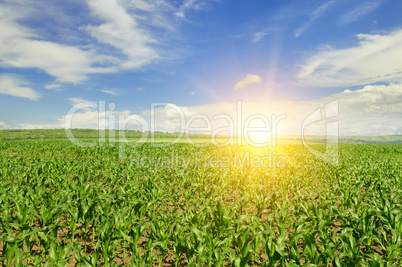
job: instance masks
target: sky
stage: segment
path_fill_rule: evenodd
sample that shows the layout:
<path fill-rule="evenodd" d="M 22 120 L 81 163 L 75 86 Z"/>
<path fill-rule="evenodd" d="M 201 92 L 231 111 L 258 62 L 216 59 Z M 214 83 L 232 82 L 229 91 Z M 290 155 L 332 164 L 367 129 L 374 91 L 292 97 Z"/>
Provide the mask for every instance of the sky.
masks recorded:
<path fill-rule="evenodd" d="M 339 135 L 402 135 L 402 2 L 397 0 L 327 0 L 323 1 L 291 0 L 156 0 L 152 1 L 138 0 L 0 0 L 0 129 L 66 128 L 96 128 L 100 126 L 173 132 L 199 127 L 210 132 L 225 126 L 229 127 L 233 118 L 234 129 L 248 122 L 256 127 L 269 124 L 272 131 L 274 124 L 274 116 L 284 118 L 276 122 L 278 134 L 302 134 L 304 122 L 315 110 L 320 110 L 321 117 L 305 129 L 309 134 L 324 134 L 327 116 L 326 104 L 337 101 L 336 120 L 339 124 Z M 123 122 L 113 126 L 112 116 Z"/>

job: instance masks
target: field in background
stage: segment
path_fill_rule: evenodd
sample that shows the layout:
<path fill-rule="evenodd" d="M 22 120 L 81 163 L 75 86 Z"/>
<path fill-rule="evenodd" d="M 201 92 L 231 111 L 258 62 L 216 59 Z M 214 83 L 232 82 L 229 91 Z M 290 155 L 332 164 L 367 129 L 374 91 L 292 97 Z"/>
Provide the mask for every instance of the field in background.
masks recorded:
<path fill-rule="evenodd" d="M 184 143 L 156 147 L 148 143 L 133 147 L 127 146 L 124 159 L 119 156 L 119 148 L 114 142 L 90 148 L 80 148 L 65 140 L 15 140 L 0 142 L 0 261 L 6 266 L 30 265 L 61 266 L 115 266 L 119 265 L 146 266 L 265 266 L 298 266 L 304 264 L 342 266 L 366 266 L 401 265 L 402 207 L 402 145 L 340 145 L 340 165 L 334 167 L 317 160 L 301 144 L 280 145 L 274 149 L 257 149 L 245 146 L 217 148 L 213 146 L 199 147 Z"/>
<path fill-rule="evenodd" d="M 30 130 L 14 129 L 8 130 L 0 130 L 0 140 L 22 140 L 63 139 L 67 138 L 65 129 L 34 129 Z M 350 143 L 373 144 L 402 144 L 402 135 L 393 135 L 389 136 L 339 136 L 339 142 L 346 144 Z M 101 136 L 106 139 L 110 138 L 110 131 L 101 131 L 90 129 L 72 129 L 72 132 L 75 138 L 80 139 L 97 139 Z M 121 139 L 125 138 L 130 141 L 134 142 L 139 140 L 144 136 L 148 137 L 148 142 L 151 137 L 151 132 L 144 132 L 127 130 L 125 131 L 116 131 L 111 139 Z M 153 135 L 156 142 L 171 142 L 180 136 L 180 133 L 155 132 Z M 295 136 L 289 135 L 287 136 L 279 136 L 276 138 L 278 144 L 302 144 L 301 136 Z M 192 141 L 196 143 L 211 143 L 211 136 L 203 134 L 190 134 L 189 136 Z M 327 139 L 323 136 L 306 136 L 305 141 L 312 143 L 325 143 Z M 217 141 L 221 143 L 227 141 L 229 137 L 221 136 L 216 136 Z M 180 141 L 181 142 L 188 142 L 184 135 Z"/>

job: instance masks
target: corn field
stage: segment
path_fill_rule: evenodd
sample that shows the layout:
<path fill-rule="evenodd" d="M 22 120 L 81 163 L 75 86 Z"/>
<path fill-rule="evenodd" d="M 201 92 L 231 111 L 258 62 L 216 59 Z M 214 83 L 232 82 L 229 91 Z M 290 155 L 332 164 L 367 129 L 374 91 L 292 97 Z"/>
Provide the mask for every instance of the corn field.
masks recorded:
<path fill-rule="evenodd" d="M 402 266 L 402 145 L 340 145 L 340 163 L 334 167 L 315 158 L 301 145 L 280 145 L 276 148 L 256 149 L 248 147 L 199 147 L 183 143 L 166 146 L 154 146 L 149 143 L 134 147 L 127 147 L 124 159 L 119 154 L 119 148 L 114 142 L 89 148 L 76 147 L 67 140 L 23 140 L 19 141 L 0 141 L 0 258 L 4 266 L 299 266 Z M 256 162 L 267 154 L 264 164 Z"/>

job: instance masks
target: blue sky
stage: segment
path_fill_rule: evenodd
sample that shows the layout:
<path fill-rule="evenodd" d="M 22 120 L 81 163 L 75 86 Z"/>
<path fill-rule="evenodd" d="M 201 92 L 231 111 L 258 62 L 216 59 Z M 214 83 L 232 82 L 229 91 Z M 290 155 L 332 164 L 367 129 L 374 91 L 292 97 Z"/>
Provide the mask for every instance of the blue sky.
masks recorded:
<path fill-rule="evenodd" d="M 341 105 L 348 114 L 339 114 L 346 118 L 352 116 L 354 121 L 345 121 L 342 133 L 359 135 L 402 134 L 401 112 L 402 92 L 402 18 L 402 2 L 394 0 L 349 1 L 345 0 L 307 1 L 247 0 L 189 0 L 177 1 L 157 0 L 153 1 L 135 0 L 85 0 L 56 1 L 44 0 L 1 0 L 0 5 L 0 128 L 60 128 L 64 117 L 74 103 L 86 101 L 103 101 L 116 104 L 116 111 L 126 114 L 147 114 L 153 102 L 169 103 L 202 113 L 213 110 L 217 114 L 224 109 L 222 105 L 240 100 L 246 103 L 264 103 L 292 108 L 302 103 L 306 114 L 312 105 L 329 98 L 346 99 Z M 89 128 L 92 118 L 89 110 L 81 110 L 83 120 L 76 122 L 79 127 Z M 362 118 L 375 118 L 375 128 L 371 119 L 362 125 Z M 174 131 L 178 128 L 161 126 L 161 130 Z M 359 105 L 353 105 L 357 99 L 368 99 Z"/>

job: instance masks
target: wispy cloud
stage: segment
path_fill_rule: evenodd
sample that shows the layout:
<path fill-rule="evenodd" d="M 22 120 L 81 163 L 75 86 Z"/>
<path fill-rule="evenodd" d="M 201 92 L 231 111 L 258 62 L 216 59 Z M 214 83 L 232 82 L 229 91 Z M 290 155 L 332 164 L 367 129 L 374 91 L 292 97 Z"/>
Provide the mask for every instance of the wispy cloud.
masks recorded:
<path fill-rule="evenodd" d="M 310 17 L 309 21 L 308 21 L 300 27 L 295 30 L 295 37 L 298 38 L 303 33 L 319 18 L 334 4 L 338 1 L 336 0 L 330 0 L 313 11 Z"/>
<path fill-rule="evenodd" d="M 122 0 L 121 3 L 128 8 L 132 8 L 137 9 L 144 11 L 150 12 L 155 10 L 157 8 L 154 3 L 149 2 L 142 0 L 133 0 L 135 1 L 129 0 Z M 162 1 L 157 1 L 156 3 L 160 2 L 164 2 Z M 151 1 L 154 2 L 156 1 Z"/>
<path fill-rule="evenodd" d="M 340 24 L 346 24 L 351 23 L 358 20 L 360 17 L 365 15 L 377 9 L 381 2 L 382 1 L 376 0 L 374 1 L 370 1 L 356 7 L 356 8 L 341 16 L 340 20 Z"/>
<path fill-rule="evenodd" d="M 115 91 L 111 90 L 101 90 L 101 92 L 112 95 L 117 95 L 117 93 Z"/>
<path fill-rule="evenodd" d="M 24 86 L 26 83 L 15 77 L 10 75 L 5 74 L 0 76 L 0 94 L 12 95 L 12 96 L 30 99 L 31 100 L 38 101 L 40 97 L 40 94 L 31 88 L 30 87 L 26 87 Z"/>
<path fill-rule="evenodd" d="M 81 103 L 93 102 L 94 101 L 89 101 L 84 99 L 80 97 L 71 97 L 73 98 L 68 98 L 68 100 L 72 102 L 72 105 L 75 105 Z"/>
<path fill-rule="evenodd" d="M 161 58 L 159 51 L 154 47 L 159 41 L 152 36 L 152 31 L 156 29 L 171 30 L 170 24 L 166 18 L 167 14 L 178 9 L 170 5 L 167 1 L 161 0 L 150 3 L 142 0 L 110 0 L 85 0 L 90 12 L 89 14 L 86 8 L 80 8 L 80 24 L 74 23 L 67 23 L 71 14 L 66 15 L 58 3 L 38 0 L 38 2 L 28 1 L 24 4 L 14 1 L 0 3 L 0 67 L 27 68 L 39 69 L 52 76 L 57 78 L 56 82 L 77 84 L 85 82 L 90 74 L 118 72 L 122 69 L 138 69 Z M 44 6 L 60 16 L 50 15 L 46 17 L 46 24 L 51 24 L 63 29 L 58 31 L 56 37 L 48 33 L 48 29 L 41 27 L 31 27 L 29 23 L 22 24 L 21 21 L 30 21 L 45 12 L 38 10 Z M 83 5 L 77 2 L 72 4 Z"/>
<path fill-rule="evenodd" d="M 40 69 L 52 76 L 56 77 L 58 81 L 62 82 L 79 83 L 87 79 L 87 74 L 92 73 L 99 73 L 110 72 L 114 69 L 109 68 L 93 67 L 92 65 L 97 62 L 97 58 L 93 51 L 83 50 L 79 48 L 48 41 L 44 40 L 30 29 L 20 25 L 16 21 L 27 16 L 27 11 L 14 6 L 0 5 L 0 67 L 30 68 L 35 68 Z"/>
<path fill-rule="evenodd" d="M 126 57 L 125 61 L 120 63 L 120 66 L 127 69 L 135 69 L 147 64 L 160 57 L 157 51 L 151 47 L 151 44 L 156 42 L 147 31 L 139 27 L 138 23 L 134 16 L 130 15 L 127 10 L 116 1 L 104 0 L 86 0 L 91 11 L 94 16 L 103 20 L 103 23 L 99 25 L 90 25 L 85 28 L 92 36 L 100 42 L 111 46 L 121 51 Z"/>
<path fill-rule="evenodd" d="M 190 9 L 197 10 L 202 6 L 202 2 L 199 0 L 185 0 L 184 3 L 183 3 L 175 14 L 177 16 L 181 18 L 185 18 L 185 12 L 188 10 L 192 10 Z"/>
<path fill-rule="evenodd" d="M 176 31 L 175 19 L 171 19 L 177 16 L 173 15 L 179 8 L 175 6 L 173 1 L 165 0 L 150 1 L 142 0 L 121 0 L 117 2 L 130 14 L 135 18 L 137 23 L 139 27 L 145 28 L 145 26 L 150 26 L 155 29 L 156 28 L 161 28 L 166 29 L 171 32 Z"/>
<path fill-rule="evenodd" d="M 260 76 L 252 74 L 247 74 L 247 76 L 243 79 L 235 84 L 233 88 L 235 90 L 236 90 L 240 89 L 245 88 L 253 84 L 261 84 L 262 80 L 262 79 Z"/>
<path fill-rule="evenodd" d="M 99 125 L 104 124 L 107 129 L 115 129 L 117 125 L 111 125 L 108 116 L 114 116 L 118 118 L 119 115 L 123 115 L 124 119 L 128 117 L 126 116 L 130 116 L 130 111 L 111 111 L 111 110 L 101 113 L 97 110 L 92 110 L 84 109 L 73 114 L 65 115 L 57 120 L 57 123 L 51 124 L 19 124 L 18 128 L 25 129 L 46 129 L 65 128 L 70 126 L 72 128 L 99 129 Z M 132 115 L 133 120 L 127 125 L 127 129 L 132 129 L 133 125 L 136 126 L 136 122 L 135 118 L 139 115 Z M 71 121 L 73 125 L 68 125 L 66 121 Z"/>
<path fill-rule="evenodd" d="M 93 101 L 86 100 L 80 97 L 71 97 L 73 98 L 68 98 L 69 101 L 71 101 L 71 105 L 74 106 L 81 103 L 95 103 L 97 102 Z M 80 109 L 82 109 L 83 110 L 88 111 L 92 111 L 95 109 L 91 107 L 84 107 Z"/>
<path fill-rule="evenodd" d="M 356 36 L 360 41 L 357 46 L 349 48 L 336 50 L 332 49 L 320 52 L 309 58 L 305 64 L 303 64 L 301 69 L 297 76 L 299 84 L 307 86 L 338 87 L 361 85 L 384 81 L 402 81 L 402 30 L 398 30 L 387 35 L 382 35 L 360 34 Z"/>
<path fill-rule="evenodd" d="M 355 91 L 348 90 L 322 98 L 310 101 L 304 101 L 242 102 L 242 118 L 246 119 L 256 114 L 271 118 L 272 114 L 278 115 L 282 114 L 286 115 L 286 119 L 279 121 L 275 128 L 278 135 L 299 135 L 303 132 L 301 126 L 306 117 L 314 111 L 335 100 L 339 100 L 339 114 L 338 118 L 340 135 L 392 135 L 397 134 L 402 135 L 401 119 L 402 115 L 402 84 L 393 84 L 385 85 L 370 85 Z M 238 103 L 234 102 L 192 106 L 178 106 L 174 104 L 169 104 L 162 108 L 144 110 L 140 115 L 133 114 L 129 111 L 108 111 L 100 114 L 97 110 L 90 111 L 86 110 L 58 118 L 58 124 L 49 125 L 21 124 L 20 128 L 64 128 L 66 119 L 72 119 L 73 128 L 98 128 L 101 119 L 109 128 L 107 116 L 121 114 L 132 118 L 132 124 L 127 128 L 139 130 L 149 130 L 150 116 L 153 116 L 155 124 L 155 131 L 170 132 L 177 132 L 181 130 L 182 115 L 187 119 L 201 114 L 211 122 L 211 133 L 220 129 L 228 130 L 228 121 L 223 119 L 216 119 L 216 115 L 224 114 L 233 119 L 234 124 L 237 124 L 238 113 Z M 325 134 L 326 126 L 326 120 L 308 126 L 306 134 L 320 135 Z M 205 120 L 194 120 L 190 127 L 205 128 Z M 146 120 L 148 127 L 141 129 L 138 123 L 142 120 Z M 267 127 L 262 125 L 253 125 L 253 127 Z"/>
<path fill-rule="evenodd" d="M 264 36 L 268 35 L 269 33 L 267 30 L 263 30 L 265 31 L 256 32 L 253 37 L 252 42 L 252 43 L 256 43 L 262 40 Z"/>
<path fill-rule="evenodd" d="M 67 4 L 63 4 L 58 1 L 39 0 L 35 1 L 9 1 L 0 2 L 0 68 L 28 68 L 40 70 L 56 78 L 55 83 L 68 83 L 79 84 L 85 82 L 91 74 L 108 73 L 118 72 L 122 70 L 137 70 L 145 66 L 181 52 L 166 53 L 167 45 L 172 36 L 164 33 L 173 33 L 178 22 L 177 16 L 185 16 L 186 11 L 202 9 L 206 4 L 205 0 L 184 0 L 181 5 L 165 0 L 150 1 L 140 0 L 95 0 L 73 1 L 67 5 L 76 9 L 79 14 L 73 14 L 65 8 Z M 59 89 L 54 85 L 47 85 L 46 90 Z M 31 25 L 30 20 L 36 21 Z"/>
<path fill-rule="evenodd" d="M 263 29 L 260 31 L 256 32 L 253 34 L 252 43 L 257 43 L 264 39 L 265 36 L 270 35 L 274 33 L 279 30 L 280 30 L 280 27 L 272 26 L 271 27 L 267 27 Z"/>
<path fill-rule="evenodd" d="M 59 84 L 49 84 L 45 86 L 45 89 L 52 90 L 60 90 L 61 85 Z"/>

